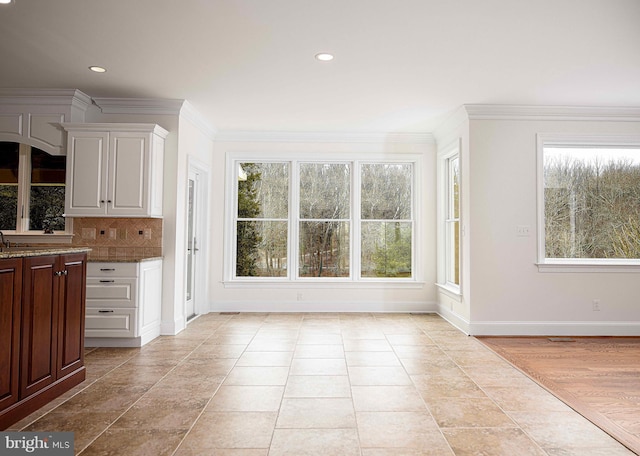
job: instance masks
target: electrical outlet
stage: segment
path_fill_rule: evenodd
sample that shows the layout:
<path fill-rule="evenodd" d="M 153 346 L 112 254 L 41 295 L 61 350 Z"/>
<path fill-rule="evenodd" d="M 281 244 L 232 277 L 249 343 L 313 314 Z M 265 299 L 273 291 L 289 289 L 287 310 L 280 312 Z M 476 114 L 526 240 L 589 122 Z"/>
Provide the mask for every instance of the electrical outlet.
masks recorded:
<path fill-rule="evenodd" d="M 303 294 L 301 293 L 297 293 L 297 301 L 302 301 L 303 299 Z"/>
<path fill-rule="evenodd" d="M 516 235 L 519 236 L 525 237 L 530 235 L 531 230 L 530 226 L 526 225 L 519 225 L 517 226 L 516 227 Z"/>
<path fill-rule="evenodd" d="M 595 311 L 599 311 L 601 310 L 600 301 L 599 299 L 594 299 L 592 302 L 592 310 Z"/>
<path fill-rule="evenodd" d="M 117 237 L 117 232 L 116 228 L 109 228 L 108 233 L 108 239 L 115 240 Z"/>
<path fill-rule="evenodd" d="M 152 232 L 150 228 L 148 228 L 143 230 L 144 234 L 144 239 L 150 240 L 152 237 Z"/>

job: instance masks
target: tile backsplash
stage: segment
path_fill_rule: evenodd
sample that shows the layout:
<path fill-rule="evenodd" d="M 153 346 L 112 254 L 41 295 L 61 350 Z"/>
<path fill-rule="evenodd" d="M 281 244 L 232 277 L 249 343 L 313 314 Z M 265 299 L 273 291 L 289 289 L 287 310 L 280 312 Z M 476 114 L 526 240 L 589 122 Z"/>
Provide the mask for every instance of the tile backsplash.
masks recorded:
<path fill-rule="evenodd" d="M 103 258 L 148 257 L 162 256 L 162 219 L 154 218 L 110 218 L 80 217 L 73 219 L 73 228 L 74 234 L 72 243 L 73 247 L 92 247 L 90 257 Z"/>

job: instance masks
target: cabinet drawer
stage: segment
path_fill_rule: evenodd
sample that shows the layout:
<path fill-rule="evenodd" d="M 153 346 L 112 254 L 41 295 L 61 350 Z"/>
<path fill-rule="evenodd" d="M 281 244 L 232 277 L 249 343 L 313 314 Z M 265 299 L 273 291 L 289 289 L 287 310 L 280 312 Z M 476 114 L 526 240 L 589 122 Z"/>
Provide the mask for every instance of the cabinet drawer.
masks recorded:
<path fill-rule="evenodd" d="M 136 289 L 137 281 L 135 278 L 129 279 L 125 278 L 105 279 L 100 279 L 92 278 L 87 280 L 86 291 L 87 306 L 92 307 L 127 307 L 134 308 L 137 306 L 136 299 Z"/>
<path fill-rule="evenodd" d="M 101 262 L 89 262 L 87 265 L 87 277 L 137 277 L 137 263 Z"/>
<path fill-rule="evenodd" d="M 108 308 L 86 308 L 85 333 L 85 337 L 136 337 L 135 333 L 137 313 L 137 309 L 128 309 Z"/>

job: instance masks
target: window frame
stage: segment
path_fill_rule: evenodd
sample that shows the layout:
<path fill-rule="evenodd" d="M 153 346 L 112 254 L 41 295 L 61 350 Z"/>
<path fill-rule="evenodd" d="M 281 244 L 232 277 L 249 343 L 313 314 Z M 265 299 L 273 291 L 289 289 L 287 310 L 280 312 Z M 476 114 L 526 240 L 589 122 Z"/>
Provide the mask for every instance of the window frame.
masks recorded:
<path fill-rule="evenodd" d="M 438 262 L 438 287 L 456 298 L 461 297 L 463 278 L 463 267 L 462 245 L 463 221 L 462 204 L 463 200 L 462 183 L 462 152 L 461 139 L 460 137 L 441 150 L 438 155 L 438 174 L 439 178 L 438 193 Z M 450 164 L 453 159 L 458 159 L 458 256 L 459 280 L 458 284 L 449 280 L 449 271 L 453 260 L 450 256 L 452 249 L 452 242 L 450 234 L 449 225 L 456 220 L 448 218 L 452 208 L 451 205 L 453 201 L 451 183 L 451 171 Z"/>
<path fill-rule="evenodd" d="M 227 287 L 249 287 L 314 286 L 323 287 L 328 284 L 346 287 L 373 286 L 396 284 L 401 287 L 421 286 L 424 282 L 422 265 L 416 260 L 423 257 L 421 239 L 416 234 L 422 227 L 420 210 L 423 196 L 420 189 L 423 172 L 422 155 L 415 153 L 403 154 L 357 153 L 277 153 L 261 154 L 241 152 L 226 152 L 226 169 L 225 232 L 223 284 Z M 287 274 L 283 277 L 237 277 L 235 268 L 236 254 L 237 192 L 238 164 L 244 162 L 284 162 L 290 163 L 290 179 L 289 194 Z M 412 188 L 412 278 L 373 278 L 360 276 L 361 257 L 360 214 L 360 170 L 363 163 L 409 163 L 413 165 Z M 299 234 L 299 224 L 301 220 L 299 212 L 299 167 L 300 163 L 346 163 L 351 165 L 350 198 L 350 277 L 300 277 L 298 272 Z"/>
<path fill-rule="evenodd" d="M 636 259 L 577 258 L 547 258 L 545 253 L 545 223 L 544 148 L 549 147 L 576 147 L 595 148 L 599 147 L 634 148 L 640 148 L 640 135 L 598 135 L 576 134 L 551 134 L 539 133 L 536 138 L 537 146 L 537 174 L 536 178 L 537 194 L 537 265 L 539 272 L 640 272 L 640 258 Z"/>
<path fill-rule="evenodd" d="M 4 236 L 13 243 L 71 243 L 73 232 L 72 219 L 65 217 L 65 231 L 57 231 L 51 234 L 44 234 L 42 230 L 30 230 L 29 227 L 31 176 L 31 151 L 34 146 L 24 143 L 18 143 L 19 147 L 18 178 L 18 189 L 17 202 L 18 212 L 16 215 L 16 228 L 13 230 L 3 230 Z M 52 155 L 66 155 L 64 154 L 49 154 Z M 12 142 L 16 143 L 16 141 L 4 141 L 7 142 Z"/>

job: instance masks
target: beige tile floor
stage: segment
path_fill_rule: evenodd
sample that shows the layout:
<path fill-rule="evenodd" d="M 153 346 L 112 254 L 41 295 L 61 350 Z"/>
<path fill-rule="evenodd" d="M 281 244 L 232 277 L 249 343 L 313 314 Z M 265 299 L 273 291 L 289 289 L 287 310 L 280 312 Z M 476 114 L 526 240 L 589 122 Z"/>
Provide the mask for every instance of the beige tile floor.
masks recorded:
<path fill-rule="evenodd" d="M 474 339 L 466 336 L 436 315 L 377 314 L 209 314 L 194 320 L 184 332 L 174 337 L 161 337 L 141 349 L 90 349 L 86 353 L 87 381 L 12 427 L 12 431 L 74 431 L 76 455 L 264 456 L 303 455 L 346 456 L 484 455 L 619 456 L 633 454 Z"/>

